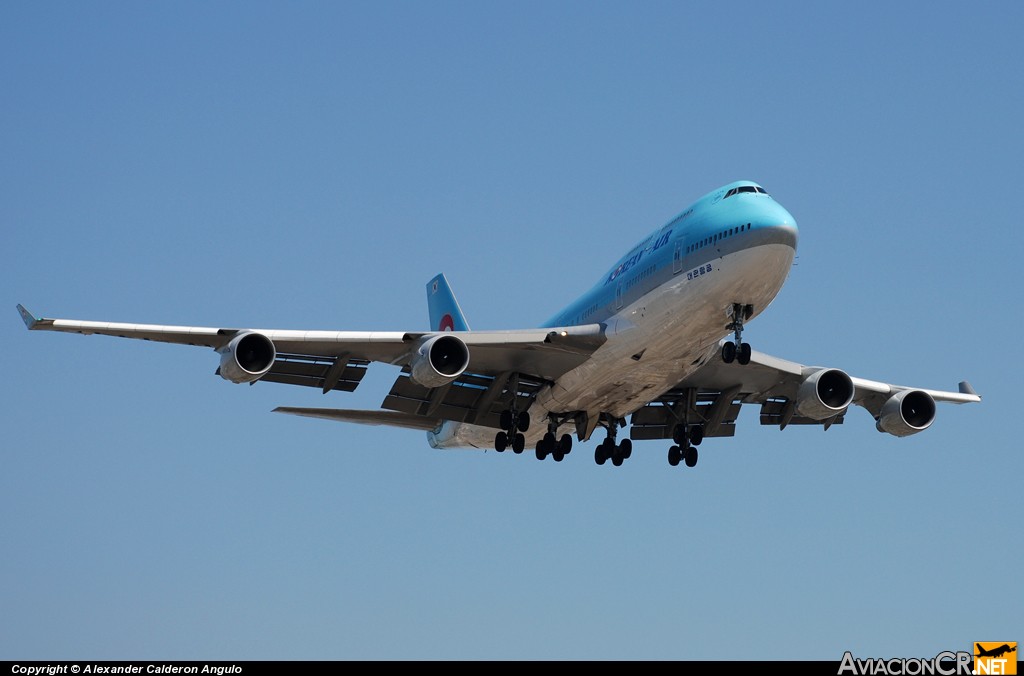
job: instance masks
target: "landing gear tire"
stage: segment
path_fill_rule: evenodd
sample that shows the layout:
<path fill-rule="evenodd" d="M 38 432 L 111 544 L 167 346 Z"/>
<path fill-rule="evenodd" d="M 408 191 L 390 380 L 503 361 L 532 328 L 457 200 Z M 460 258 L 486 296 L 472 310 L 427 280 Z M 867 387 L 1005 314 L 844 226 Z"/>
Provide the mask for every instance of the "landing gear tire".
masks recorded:
<path fill-rule="evenodd" d="M 511 411 L 507 410 L 503 410 L 500 414 L 499 424 L 501 429 L 506 431 L 510 431 L 512 426 L 512 415 Z"/>
<path fill-rule="evenodd" d="M 737 350 L 736 345 L 732 341 L 728 341 L 723 345 L 722 352 L 722 356 L 723 362 L 729 364 L 736 360 Z"/>
<path fill-rule="evenodd" d="M 564 459 L 564 454 L 562 452 L 556 450 L 556 451 L 552 452 L 551 456 L 555 462 L 560 462 Z"/>
<path fill-rule="evenodd" d="M 530 416 L 528 412 L 524 411 L 518 414 L 517 422 L 517 428 L 524 431 L 529 429 L 530 423 Z"/>
<path fill-rule="evenodd" d="M 517 454 L 521 454 L 525 447 L 525 438 L 523 434 L 518 433 L 513 437 L 511 445 L 513 452 Z"/>
<path fill-rule="evenodd" d="M 698 458 L 698 450 L 694 447 L 688 447 L 684 452 L 684 460 L 687 467 L 693 467 L 697 464 Z"/>
<path fill-rule="evenodd" d="M 598 464 L 603 464 L 610 458 L 615 466 L 620 466 L 632 453 L 632 442 L 624 439 L 622 443 L 616 443 L 617 432 L 619 428 L 627 426 L 625 420 L 611 415 L 604 411 L 600 416 L 599 424 L 607 430 L 607 435 L 595 451 L 595 459 Z"/>
<path fill-rule="evenodd" d="M 681 424 L 674 425 L 673 431 L 672 438 L 675 444 L 681 445 L 685 444 L 686 438 L 686 429 L 685 425 Z"/>
<path fill-rule="evenodd" d="M 500 453 L 506 450 L 508 446 L 508 437 L 507 432 L 501 431 L 496 434 L 495 439 L 494 446 L 496 451 Z"/>
<path fill-rule="evenodd" d="M 704 427 L 701 425 L 695 425 L 690 428 L 689 436 L 690 442 L 695 446 L 700 445 L 704 437 Z"/>
<path fill-rule="evenodd" d="M 669 448 L 668 454 L 668 461 L 670 465 L 674 467 L 678 465 L 681 459 L 682 455 L 681 451 L 679 446 L 674 445 Z"/>
<path fill-rule="evenodd" d="M 548 454 L 552 454 L 556 449 L 556 444 L 554 435 L 549 432 L 537 443 L 536 452 L 536 456 L 538 460 L 543 460 Z"/>
<path fill-rule="evenodd" d="M 738 363 L 742 365 L 746 365 L 750 363 L 752 350 L 749 343 L 742 343 L 739 348 L 737 358 Z"/>
<path fill-rule="evenodd" d="M 558 451 L 564 455 L 568 455 L 572 449 L 572 437 L 568 434 L 563 434 L 559 441 L 558 446 Z"/>

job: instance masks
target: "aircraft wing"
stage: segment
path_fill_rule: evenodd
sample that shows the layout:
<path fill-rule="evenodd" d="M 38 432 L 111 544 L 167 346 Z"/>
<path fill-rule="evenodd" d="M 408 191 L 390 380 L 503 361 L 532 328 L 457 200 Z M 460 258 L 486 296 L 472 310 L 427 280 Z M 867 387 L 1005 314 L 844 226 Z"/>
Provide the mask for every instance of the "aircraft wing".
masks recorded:
<path fill-rule="evenodd" d="M 927 428 L 934 418 L 934 403 L 939 402 L 962 404 L 982 401 L 967 382 L 961 382 L 957 392 L 908 387 L 853 377 L 838 369 L 804 365 L 762 353 L 752 351 L 750 364 L 725 363 L 714 354 L 695 372 L 657 399 L 632 414 L 631 439 L 653 439 L 672 438 L 673 426 L 684 420 L 705 425 L 705 436 L 732 436 L 740 409 L 745 404 L 760 404 L 760 424 L 778 426 L 782 429 L 791 424 L 829 426 L 842 423 L 850 405 L 862 406 L 876 419 L 878 430 L 904 437 Z"/>
<path fill-rule="evenodd" d="M 522 407 L 544 383 L 553 381 L 585 361 L 605 340 L 605 326 L 598 324 L 571 327 L 504 331 L 402 332 L 314 331 L 154 325 L 39 318 L 18 304 L 18 309 L 28 329 L 102 335 L 207 347 L 222 353 L 232 350 L 237 338 L 255 334 L 273 342 L 273 363 L 260 375 L 244 373 L 235 382 L 273 382 L 321 388 L 325 393 L 331 390 L 354 391 L 361 381 L 370 362 L 380 362 L 404 367 L 402 372 L 382 407 L 430 421 L 433 428 L 438 420 L 458 420 L 498 427 L 498 416 L 514 396 Z M 409 377 L 425 343 L 441 335 L 458 337 L 468 349 L 468 366 L 453 382 L 427 388 Z M 226 380 L 234 378 L 217 370 Z"/>

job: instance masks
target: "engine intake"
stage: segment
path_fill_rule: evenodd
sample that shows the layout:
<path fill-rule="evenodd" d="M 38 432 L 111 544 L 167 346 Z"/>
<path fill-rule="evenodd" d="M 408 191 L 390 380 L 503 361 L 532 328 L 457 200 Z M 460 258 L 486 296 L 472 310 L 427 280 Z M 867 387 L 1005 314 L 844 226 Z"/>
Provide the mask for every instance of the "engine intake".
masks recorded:
<path fill-rule="evenodd" d="M 797 410 L 802 416 L 815 420 L 822 420 L 843 412 L 852 402 L 855 389 L 851 379 L 844 371 L 837 369 L 820 369 L 806 378 L 800 386 L 797 396 Z"/>
<path fill-rule="evenodd" d="M 439 335 L 428 339 L 420 345 L 410 364 L 410 376 L 412 380 L 423 387 L 434 388 L 450 383 L 463 373 L 469 364 L 469 350 L 465 343 L 459 338 L 453 335 Z"/>
<path fill-rule="evenodd" d="M 276 349 L 273 342 L 265 335 L 255 332 L 244 332 L 238 334 L 225 346 L 218 351 L 221 355 L 219 374 L 222 378 L 235 383 L 255 382 L 269 371 L 276 357 Z"/>
<path fill-rule="evenodd" d="M 876 426 L 879 431 L 901 437 L 908 436 L 927 429 L 933 422 L 936 411 L 935 402 L 931 395 L 921 390 L 904 390 L 890 397 L 882 407 Z"/>

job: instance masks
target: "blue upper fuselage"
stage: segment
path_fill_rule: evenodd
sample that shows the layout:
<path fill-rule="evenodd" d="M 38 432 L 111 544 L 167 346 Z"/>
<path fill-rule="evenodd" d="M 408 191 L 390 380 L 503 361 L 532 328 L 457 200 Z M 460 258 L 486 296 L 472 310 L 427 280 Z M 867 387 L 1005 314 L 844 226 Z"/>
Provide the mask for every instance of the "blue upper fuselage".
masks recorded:
<path fill-rule="evenodd" d="M 749 181 L 738 181 L 724 186 L 703 196 L 683 212 L 640 242 L 613 265 L 589 291 L 546 322 L 543 327 L 567 326 L 600 322 L 615 314 L 618 310 L 680 274 L 685 274 L 730 253 L 767 244 L 780 243 L 796 248 L 798 233 L 795 219 L 757 184 Z"/>

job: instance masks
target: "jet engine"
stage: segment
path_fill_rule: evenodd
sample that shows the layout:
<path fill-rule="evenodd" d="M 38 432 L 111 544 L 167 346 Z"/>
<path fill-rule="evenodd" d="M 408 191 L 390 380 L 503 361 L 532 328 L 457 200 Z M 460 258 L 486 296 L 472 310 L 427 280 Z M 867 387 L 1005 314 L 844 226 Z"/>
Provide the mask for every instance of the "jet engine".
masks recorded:
<path fill-rule="evenodd" d="M 434 388 L 450 383 L 465 371 L 469 363 L 469 350 L 465 343 L 459 338 L 453 335 L 437 335 L 421 343 L 410 364 L 410 376 L 412 380 L 423 387 Z"/>
<path fill-rule="evenodd" d="M 902 437 L 917 433 L 926 429 L 932 424 L 936 412 L 935 401 L 929 393 L 919 390 L 904 390 L 890 397 L 882 407 L 876 426 L 879 431 Z"/>
<path fill-rule="evenodd" d="M 242 332 L 237 335 L 226 345 L 218 350 L 221 355 L 221 361 L 218 373 L 221 377 L 234 383 L 244 383 L 256 381 L 269 371 L 276 357 L 276 350 L 273 342 L 265 335 L 255 332 Z"/>
<path fill-rule="evenodd" d="M 837 369 L 820 369 L 807 377 L 800 386 L 797 396 L 797 410 L 802 416 L 815 420 L 822 420 L 843 412 L 851 404 L 854 394 L 854 386 L 851 379 L 844 371 Z"/>

